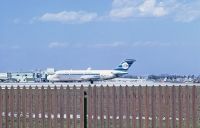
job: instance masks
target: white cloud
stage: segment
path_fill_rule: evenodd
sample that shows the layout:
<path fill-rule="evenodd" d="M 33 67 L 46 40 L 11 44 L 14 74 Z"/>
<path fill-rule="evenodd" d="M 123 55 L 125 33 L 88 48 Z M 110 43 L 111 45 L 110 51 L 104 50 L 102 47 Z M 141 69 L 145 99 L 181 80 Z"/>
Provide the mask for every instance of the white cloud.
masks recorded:
<path fill-rule="evenodd" d="M 200 1 L 197 1 L 193 2 L 185 4 L 179 4 L 177 7 L 176 16 L 175 14 L 176 21 L 186 22 L 190 22 L 200 18 Z"/>
<path fill-rule="evenodd" d="M 151 16 L 160 17 L 168 14 L 167 9 L 161 4 L 163 3 L 157 3 L 156 0 L 151 0 L 137 1 L 129 0 L 114 0 L 112 4 L 112 8 L 109 14 L 111 18 L 123 18 L 138 17 Z"/>
<path fill-rule="evenodd" d="M 110 13 L 111 18 L 128 18 L 133 16 L 134 8 L 130 7 L 123 7 L 125 8 L 113 9 L 111 10 Z"/>
<path fill-rule="evenodd" d="M 52 48 L 50 49 L 57 48 L 64 48 L 68 47 L 73 48 L 111 48 L 124 47 L 129 45 L 123 42 L 119 42 L 107 43 L 68 43 L 56 42 L 52 42 L 48 44 L 48 48 Z"/>
<path fill-rule="evenodd" d="M 135 10 L 134 1 L 132 0 L 113 0 L 112 4 L 112 8 L 109 13 L 109 16 L 112 18 L 128 18 L 133 16 Z"/>
<path fill-rule="evenodd" d="M 112 8 L 109 13 L 110 18 L 113 19 L 127 19 L 147 17 L 166 17 L 173 20 L 185 22 L 190 22 L 196 20 L 200 18 L 200 1 L 196 0 L 192 1 L 185 2 L 187 1 L 171 0 L 166 1 L 154 0 L 113 0 L 112 4 Z"/>
<path fill-rule="evenodd" d="M 9 50 L 17 50 L 22 48 L 20 45 L 16 44 L 2 44 L 4 43 L 0 44 L 0 49 Z"/>
<path fill-rule="evenodd" d="M 166 42 L 150 41 L 140 41 L 130 42 L 114 41 L 116 42 L 99 43 L 67 43 L 55 42 L 49 43 L 48 48 L 52 48 L 50 49 L 57 48 L 90 48 L 99 49 L 104 48 L 102 49 L 107 48 L 139 48 L 137 47 L 141 48 L 146 47 L 146 48 L 155 47 L 172 47 L 177 46 L 177 43 Z M 184 45 L 185 44 L 178 43 L 178 46 Z"/>
<path fill-rule="evenodd" d="M 114 42 L 112 43 L 99 43 L 87 45 L 90 47 L 99 48 L 114 48 L 118 47 L 127 46 L 126 43 L 122 42 Z"/>
<path fill-rule="evenodd" d="M 50 22 L 68 23 L 72 24 L 81 23 L 85 23 L 94 21 L 111 20 L 126 20 L 136 18 L 144 18 L 149 17 L 154 18 L 164 17 L 172 20 L 184 22 L 190 22 L 196 20 L 200 18 L 200 2 L 199 0 L 187 1 L 189 2 L 178 0 L 166 0 L 168 1 L 160 0 L 113 0 L 112 2 L 111 9 L 104 15 L 98 15 L 97 12 L 77 11 L 63 11 L 55 13 L 46 13 L 39 17 L 35 17 L 29 22 L 32 23 L 35 21 Z M 14 22 L 19 22 L 17 18 Z"/>
<path fill-rule="evenodd" d="M 125 42 L 115 41 L 117 42 L 104 43 L 88 44 L 87 46 L 91 48 L 123 48 L 121 47 L 126 48 L 130 48 L 145 47 L 167 47 L 174 46 L 174 44 L 172 43 L 163 42 L 149 41 L 141 41 L 129 42 Z"/>
<path fill-rule="evenodd" d="M 51 48 L 64 48 L 68 46 L 70 44 L 66 43 L 56 42 L 52 42 L 50 43 L 49 43 L 48 47 Z"/>
<path fill-rule="evenodd" d="M 53 13 L 46 13 L 37 19 L 39 19 L 40 21 L 47 22 L 51 22 L 49 21 L 53 22 L 68 23 L 81 23 L 90 22 L 96 19 L 97 17 L 97 13 L 90 12 L 80 11 L 61 11 L 63 12 Z"/>
<path fill-rule="evenodd" d="M 50 22 L 68 23 L 72 24 L 79 23 L 85 23 L 95 21 L 110 20 L 124 20 L 136 18 L 157 17 L 155 18 L 164 17 L 173 20 L 181 22 L 190 22 L 196 20 L 200 18 L 200 1 L 196 0 L 187 2 L 178 0 L 169 0 L 165 1 L 159 0 L 113 0 L 111 9 L 109 11 L 106 15 L 99 15 L 95 12 L 79 11 L 63 11 L 55 13 L 46 13 L 39 17 L 35 17 L 29 22 L 32 23 L 35 21 Z M 15 18 L 14 23 L 19 23 L 21 19 L 16 19 Z"/>
<path fill-rule="evenodd" d="M 154 16 L 158 17 L 166 15 L 168 13 L 166 9 L 165 8 L 161 6 L 156 3 L 156 0 L 145 0 L 143 4 L 141 4 L 138 8 L 141 14 L 143 15 Z"/>
<path fill-rule="evenodd" d="M 126 7 L 133 6 L 135 4 L 136 0 L 113 0 L 112 5 L 112 7 L 116 8 L 121 7 Z"/>
<path fill-rule="evenodd" d="M 159 42 L 151 41 L 145 41 L 143 42 L 134 42 L 129 45 L 132 47 L 167 47 L 172 46 L 172 43 Z"/>

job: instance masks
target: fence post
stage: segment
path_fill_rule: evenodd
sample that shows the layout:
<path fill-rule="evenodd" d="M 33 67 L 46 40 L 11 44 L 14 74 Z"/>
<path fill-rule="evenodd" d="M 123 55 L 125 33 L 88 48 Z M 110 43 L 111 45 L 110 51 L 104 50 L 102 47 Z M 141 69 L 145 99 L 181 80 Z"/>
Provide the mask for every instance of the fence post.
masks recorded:
<path fill-rule="evenodd" d="M 186 85 L 185 90 L 185 97 L 186 101 L 185 99 L 186 113 L 186 128 L 189 128 L 190 126 L 190 107 L 189 109 L 190 105 L 190 96 L 189 89 L 188 85 Z"/>
<path fill-rule="evenodd" d="M 179 91 L 178 95 L 179 99 L 179 128 L 182 128 L 182 124 L 183 126 L 182 122 L 183 118 L 182 117 L 182 99 L 183 101 L 182 96 L 182 87 L 183 86 L 179 85 Z"/>
<path fill-rule="evenodd" d="M 152 111 L 152 128 L 155 128 L 156 126 L 156 120 L 155 109 L 155 104 L 156 106 L 155 102 L 156 104 L 155 99 L 156 101 L 155 94 L 155 87 L 153 84 L 151 92 L 151 101 L 152 109 L 151 107 Z"/>
<path fill-rule="evenodd" d="M 75 85 L 74 84 L 73 91 L 73 118 L 74 128 L 77 128 L 77 90 Z"/>
<path fill-rule="evenodd" d="M 123 126 L 122 122 L 123 124 L 123 116 L 122 111 L 123 107 L 122 109 L 123 100 L 122 102 L 123 94 L 123 89 L 121 85 L 120 84 L 119 91 L 119 127 L 122 128 Z M 116 111 L 115 110 L 115 112 L 116 112 Z"/>
<path fill-rule="evenodd" d="M 30 109 L 28 110 L 30 110 L 29 113 L 29 128 L 33 128 L 33 103 L 34 105 L 33 101 L 34 102 L 33 98 L 33 94 L 34 94 L 31 86 L 29 86 L 29 101 L 30 99 L 29 104 Z"/>
<path fill-rule="evenodd" d="M 66 89 L 67 93 L 66 103 L 69 103 L 69 104 L 67 104 L 66 109 L 66 121 L 67 119 L 66 124 L 66 128 L 70 128 L 70 99 L 71 98 L 70 95 L 70 88 L 68 84 Z"/>
<path fill-rule="evenodd" d="M 94 98 L 92 95 L 92 90 L 91 85 L 90 84 L 88 88 L 88 92 L 87 97 L 89 98 L 84 100 L 88 101 L 88 128 L 92 128 L 92 102 L 93 102 L 92 98 Z"/>
<path fill-rule="evenodd" d="M 11 86 L 10 95 L 10 105 L 11 119 L 11 128 L 14 128 L 14 90 L 13 86 Z"/>
<path fill-rule="evenodd" d="M 54 112 L 54 120 L 53 124 L 54 126 L 52 127 L 56 127 L 54 128 L 59 127 L 57 125 L 58 121 L 57 117 L 58 119 L 58 110 L 57 106 L 58 100 L 58 96 L 57 87 L 55 86 L 53 91 L 54 95 L 54 100 L 53 98 L 54 104 L 53 103 L 54 107 L 53 106 L 54 111 L 53 114 Z"/>
<path fill-rule="evenodd" d="M 158 123 L 159 121 L 159 126 L 158 124 L 159 128 L 162 128 L 163 126 L 163 115 L 162 110 L 163 104 L 162 100 L 163 101 L 162 91 L 162 87 L 160 84 L 158 88 L 160 88 L 157 90 L 159 90 L 158 94 L 159 96 L 158 100 L 159 98 L 159 115 L 158 113 L 159 117 L 158 116 L 159 120 Z"/>
<path fill-rule="evenodd" d="M 20 107 L 21 105 L 21 101 L 20 103 L 21 99 L 20 88 L 18 85 L 17 90 L 17 128 L 20 128 L 20 115 L 21 111 Z"/>
<path fill-rule="evenodd" d="M 176 89 L 174 85 L 172 87 L 172 124 L 173 128 L 176 128 L 176 95 L 175 97 L 176 93 Z"/>
<path fill-rule="evenodd" d="M 42 86 L 41 89 L 40 97 L 41 105 L 41 117 L 42 119 L 41 118 L 42 124 L 42 128 L 45 128 L 45 93 L 44 86 Z"/>
<path fill-rule="evenodd" d="M 96 84 L 93 88 L 93 106 L 94 114 L 94 119 L 93 117 L 94 121 L 93 125 L 94 123 L 93 127 L 96 128 L 97 128 L 97 123 L 98 119 L 97 117 L 98 109 L 97 111 L 98 107 L 98 104 L 97 106 L 98 102 L 97 99 L 98 101 L 97 96 L 98 96 L 97 93 L 97 89 Z"/>
<path fill-rule="evenodd" d="M 5 90 L 5 101 L 4 99 L 5 103 L 5 128 L 8 128 L 8 87 L 6 85 Z"/>
<path fill-rule="evenodd" d="M 47 126 L 49 128 L 51 128 L 51 119 L 52 121 L 51 116 L 52 112 L 51 109 L 52 111 L 51 106 L 52 106 L 51 103 L 52 99 L 51 98 L 51 89 L 49 85 L 47 88 L 47 109 L 48 115 L 48 119 L 47 123 L 48 121 Z"/>
<path fill-rule="evenodd" d="M 138 107 L 139 115 L 139 128 L 142 128 L 143 127 L 142 122 L 142 89 L 141 85 L 139 85 L 138 90 L 138 105 L 139 109 Z"/>
<path fill-rule="evenodd" d="M 145 87 L 145 128 L 149 128 L 149 90 L 148 92 L 149 89 L 147 85 Z"/>
<path fill-rule="evenodd" d="M 112 114 L 113 118 L 113 122 L 112 127 L 115 128 L 116 128 L 116 88 L 114 84 L 112 90 L 113 95 L 112 99 L 113 97 L 112 101 L 113 99 L 113 106 L 112 104 L 113 108 L 112 106 L 113 112 L 113 116 Z"/>
<path fill-rule="evenodd" d="M 60 91 L 60 127 L 63 128 L 64 128 L 64 96 L 63 87 L 61 84 Z"/>
<path fill-rule="evenodd" d="M 130 128 L 130 97 L 129 88 L 126 84 L 125 90 L 126 102 L 126 128 Z"/>
<path fill-rule="evenodd" d="M 35 124 L 34 122 L 35 126 L 35 127 L 39 127 L 39 95 L 38 90 L 39 92 L 37 85 L 34 90 L 34 102 L 35 100 L 34 104 L 35 118 L 34 116 L 35 120 L 34 118 Z"/>
<path fill-rule="evenodd" d="M 2 90 L 0 85 L 0 128 L 2 128 Z"/>
<path fill-rule="evenodd" d="M 81 85 L 79 93 L 80 95 L 80 128 L 84 128 L 84 118 L 85 120 L 84 116 L 85 118 L 84 113 L 85 115 L 84 111 L 85 107 L 84 109 L 84 100 L 85 96 L 84 92 L 85 94 L 84 90 L 83 85 Z M 87 112 L 86 114 L 86 122 L 87 120 Z M 86 94 L 87 96 L 87 93 Z"/>
<path fill-rule="evenodd" d="M 170 99 L 169 88 L 170 90 L 169 86 L 166 85 L 165 88 L 165 124 L 166 128 L 170 128 L 170 126 L 169 122 L 170 124 L 169 120 L 170 114 L 170 110 L 169 105 L 170 107 L 170 101 L 169 103 Z"/>
<path fill-rule="evenodd" d="M 103 112 L 104 108 L 104 89 L 103 85 L 101 85 L 100 90 L 100 114 L 101 126 L 100 124 L 101 128 L 104 128 L 104 110 Z"/>
<path fill-rule="evenodd" d="M 26 90 L 25 86 L 23 86 L 22 93 L 22 99 L 21 97 L 22 101 L 22 114 L 23 112 L 22 117 L 22 128 L 25 128 L 26 126 Z"/>
<path fill-rule="evenodd" d="M 196 102 L 196 96 L 197 98 L 196 93 L 196 88 L 195 84 L 192 88 L 192 117 L 193 115 L 192 119 L 193 118 L 192 122 L 193 128 L 197 128 L 196 125 L 197 119 L 196 118 L 197 112 L 196 107 L 197 109 L 196 105 L 197 107 Z"/>
<path fill-rule="evenodd" d="M 8 128 L 9 127 L 8 124 L 8 98 L 9 100 L 8 91 L 8 87 L 6 85 L 5 90 L 5 127 Z"/>
<path fill-rule="evenodd" d="M 107 128 L 110 128 L 110 109 L 111 111 L 110 106 L 110 95 L 111 97 L 110 93 L 110 89 L 108 88 L 111 88 L 107 85 L 106 89 L 107 88 L 106 94 L 107 92 L 106 98 L 106 102 L 107 106 L 106 104 L 107 108 L 107 117 L 106 115 L 107 123 Z"/>
<path fill-rule="evenodd" d="M 136 128 L 137 127 L 136 124 L 136 94 L 135 87 L 133 84 L 132 89 L 132 128 Z"/>

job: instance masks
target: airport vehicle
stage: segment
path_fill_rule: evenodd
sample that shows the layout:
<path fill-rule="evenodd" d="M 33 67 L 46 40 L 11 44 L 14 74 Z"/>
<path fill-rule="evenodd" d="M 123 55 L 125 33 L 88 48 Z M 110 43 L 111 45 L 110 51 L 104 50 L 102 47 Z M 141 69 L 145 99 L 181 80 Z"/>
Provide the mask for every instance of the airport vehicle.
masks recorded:
<path fill-rule="evenodd" d="M 17 82 L 17 80 L 11 77 L 11 73 L 0 73 L 0 82 L 5 82 L 3 83 L 10 82 Z"/>
<path fill-rule="evenodd" d="M 53 73 L 47 76 L 47 80 L 50 82 L 72 82 L 79 81 L 77 82 L 86 81 L 90 81 L 92 84 L 94 81 L 98 81 L 107 80 L 123 76 L 123 75 L 128 74 L 128 70 L 135 61 L 134 59 L 126 59 L 116 68 L 112 70 L 91 70 L 90 68 L 86 70 L 60 70 Z"/>
<path fill-rule="evenodd" d="M 8 80 L 8 76 L 7 73 L 0 73 L 0 82 L 4 82 L 4 81 Z"/>

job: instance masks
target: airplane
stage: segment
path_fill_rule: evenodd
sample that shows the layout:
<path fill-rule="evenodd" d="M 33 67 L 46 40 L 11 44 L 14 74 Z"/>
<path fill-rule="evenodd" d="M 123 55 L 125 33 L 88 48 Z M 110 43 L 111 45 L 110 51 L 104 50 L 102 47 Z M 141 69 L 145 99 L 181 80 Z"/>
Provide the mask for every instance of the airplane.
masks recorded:
<path fill-rule="evenodd" d="M 132 59 L 127 59 L 120 63 L 120 65 L 118 67 L 112 70 L 91 70 L 91 68 L 89 68 L 86 70 L 59 70 L 55 72 L 54 73 L 47 76 L 47 80 L 50 82 L 75 82 L 90 81 L 92 85 L 94 81 L 99 81 L 108 80 L 123 76 L 123 75 L 128 74 L 128 70 L 131 66 L 136 60 Z"/>

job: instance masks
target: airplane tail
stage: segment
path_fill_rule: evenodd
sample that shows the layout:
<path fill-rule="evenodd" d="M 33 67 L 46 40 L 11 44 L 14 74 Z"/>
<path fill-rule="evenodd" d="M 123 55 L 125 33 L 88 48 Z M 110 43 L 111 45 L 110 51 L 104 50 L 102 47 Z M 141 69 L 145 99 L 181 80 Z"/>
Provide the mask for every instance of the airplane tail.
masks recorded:
<path fill-rule="evenodd" d="M 132 59 L 127 59 L 122 62 L 121 63 L 116 69 L 113 70 L 127 71 L 136 60 Z"/>

